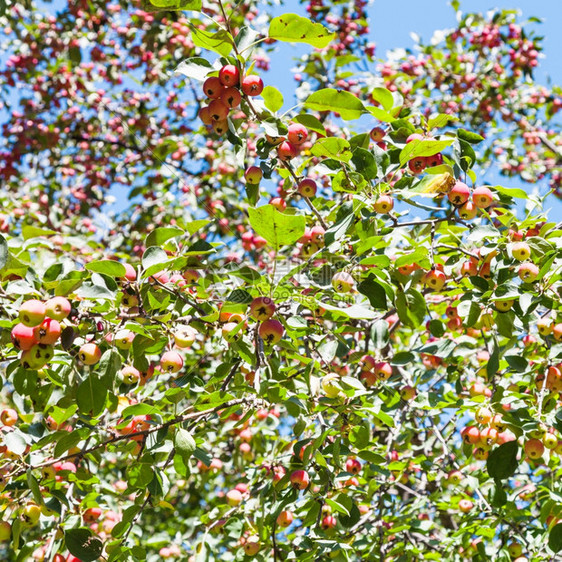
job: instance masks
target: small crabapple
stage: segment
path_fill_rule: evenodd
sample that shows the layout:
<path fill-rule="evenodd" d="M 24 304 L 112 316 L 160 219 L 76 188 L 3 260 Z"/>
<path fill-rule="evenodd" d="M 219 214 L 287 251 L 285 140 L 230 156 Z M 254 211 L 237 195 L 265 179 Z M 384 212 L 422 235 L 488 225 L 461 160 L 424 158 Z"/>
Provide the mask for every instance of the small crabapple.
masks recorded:
<path fill-rule="evenodd" d="M 448 196 L 449 201 L 455 206 L 460 206 L 466 203 L 470 196 L 470 190 L 468 186 L 463 182 L 457 181 L 453 188 L 449 191 Z"/>
<path fill-rule="evenodd" d="M 378 197 L 373 206 L 375 212 L 382 214 L 388 214 L 392 210 L 394 206 L 394 202 L 391 196 L 387 194 L 383 194 Z"/>
<path fill-rule="evenodd" d="M 45 310 L 46 316 L 52 319 L 60 322 L 61 321 L 68 317 L 72 309 L 71 304 L 67 299 L 61 296 L 57 296 L 47 300 L 45 304 Z M 128 265 L 132 268 L 129 264 L 125 264 L 125 268 Z"/>
<path fill-rule="evenodd" d="M 287 137 L 289 141 L 295 145 L 299 145 L 305 142 L 308 137 L 308 132 L 307 128 L 303 125 L 299 123 L 293 123 L 289 125 L 288 130 Z"/>
<path fill-rule="evenodd" d="M 277 320 L 272 319 L 268 319 L 260 324 L 258 331 L 259 335 L 264 341 L 268 345 L 273 345 L 279 342 L 283 336 L 284 332 L 284 328 L 282 324 Z"/>
<path fill-rule="evenodd" d="M 308 473 L 304 470 L 296 470 L 290 475 L 290 479 L 291 485 L 295 488 L 299 490 L 303 490 L 309 486 L 310 480 Z"/>
<path fill-rule="evenodd" d="M 244 176 L 247 183 L 255 185 L 260 183 L 263 176 L 263 172 L 260 167 L 256 166 L 251 166 L 246 169 Z"/>
<path fill-rule="evenodd" d="M 285 161 L 289 161 L 296 157 L 298 153 L 297 147 L 288 141 L 284 141 L 277 147 L 277 154 L 280 160 Z"/>
<path fill-rule="evenodd" d="M 241 86 L 242 91 L 248 96 L 252 97 L 260 95 L 264 89 L 264 85 L 262 80 L 259 76 L 255 75 L 248 75 L 243 78 Z"/>
<path fill-rule="evenodd" d="M 536 280 L 539 274 L 539 269 L 536 265 L 531 262 L 525 262 L 520 265 L 517 271 L 519 277 L 523 282 L 527 283 L 531 283 Z"/>
<path fill-rule="evenodd" d="M 476 216 L 477 212 L 477 206 L 470 201 L 466 201 L 465 203 L 458 208 L 458 213 L 460 218 L 464 220 L 471 220 Z"/>
<path fill-rule="evenodd" d="M 26 326 L 22 323 L 18 323 L 12 328 L 11 335 L 11 340 L 15 348 L 24 351 L 28 350 L 37 343 L 34 333 L 34 328 Z"/>
<path fill-rule="evenodd" d="M 353 290 L 355 282 L 352 276 L 348 272 L 342 271 L 335 274 L 332 278 L 332 286 L 336 292 L 341 293 L 347 293 Z"/>
<path fill-rule="evenodd" d="M 488 208 L 492 203 L 494 199 L 494 195 L 490 189 L 486 187 L 478 187 L 474 189 L 472 196 L 472 200 L 475 206 L 479 208 Z"/>
<path fill-rule="evenodd" d="M 305 178 L 299 182 L 297 190 L 301 196 L 311 198 L 315 196 L 317 191 L 317 185 L 315 181 L 309 178 Z"/>
<path fill-rule="evenodd" d="M 182 368 L 184 363 L 183 358 L 180 354 L 176 351 L 171 350 L 164 353 L 160 360 L 160 366 L 162 371 L 168 373 L 176 373 Z"/>
<path fill-rule="evenodd" d="M 203 90 L 206 96 L 211 99 L 218 99 L 224 89 L 224 86 L 218 77 L 210 77 L 205 80 L 203 86 Z"/>
<path fill-rule="evenodd" d="M 375 127 L 370 131 L 369 135 L 372 141 L 375 142 L 381 142 L 385 136 L 385 130 L 380 127 Z"/>
<path fill-rule="evenodd" d="M 423 280 L 426 285 L 433 290 L 438 291 L 442 289 L 447 279 L 445 273 L 437 269 L 433 269 L 425 274 Z"/>
<path fill-rule="evenodd" d="M 240 74 L 239 70 L 236 66 L 231 64 L 227 64 L 220 69 L 219 74 L 219 79 L 222 84 L 227 87 L 237 86 L 239 83 Z"/>
<path fill-rule="evenodd" d="M 93 365 L 99 362 L 101 358 L 102 353 L 100 348 L 94 343 L 87 343 L 82 345 L 78 353 L 78 357 L 83 364 L 87 365 Z"/>
<path fill-rule="evenodd" d="M 263 321 L 267 320 L 271 318 L 275 312 L 276 308 L 275 304 L 271 298 L 267 297 L 256 297 L 250 304 L 249 310 L 250 316 L 254 319 L 258 321 Z"/>
<path fill-rule="evenodd" d="M 34 299 L 23 302 L 19 310 L 19 318 L 21 323 L 28 327 L 35 327 L 42 323 L 46 314 L 46 306 L 42 301 Z"/>

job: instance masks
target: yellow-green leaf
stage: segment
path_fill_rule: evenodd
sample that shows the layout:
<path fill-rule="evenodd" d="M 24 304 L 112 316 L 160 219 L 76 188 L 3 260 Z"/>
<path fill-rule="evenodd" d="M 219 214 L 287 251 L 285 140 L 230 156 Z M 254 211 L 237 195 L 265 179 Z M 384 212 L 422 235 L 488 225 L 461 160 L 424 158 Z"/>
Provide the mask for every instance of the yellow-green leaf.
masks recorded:
<path fill-rule="evenodd" d="M 281 41 L 293 43 L 305 43 L 318 48 L 325 48 L 335 37 L 335 33 L 331 33 L 326 27 L 319 23 L 314 23 L 309 19 L 293 13 L 287 13 L 273 19 L 270 24 L 269 31 L 269 37 Z"/>

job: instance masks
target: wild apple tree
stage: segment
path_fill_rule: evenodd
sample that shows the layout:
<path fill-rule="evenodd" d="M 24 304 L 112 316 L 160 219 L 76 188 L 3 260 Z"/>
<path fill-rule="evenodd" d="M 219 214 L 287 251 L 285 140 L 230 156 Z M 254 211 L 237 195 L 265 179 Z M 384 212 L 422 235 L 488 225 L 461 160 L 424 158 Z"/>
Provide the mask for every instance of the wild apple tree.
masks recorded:
<path fill-rule="evenodd" d="M 454 0 L 457 25 L 410 51 L 379 59 L 369 38 L 368 2 L 316 0 L 273 13 L 268 3 L 174 0 L 105 3 L 97 0 L 48 5 L 13 4 L 0 17 L 0 204 L 0 478 L 0 554 L 5 560 L 301 560 L 554 560 L 562 547 L 562 306 L 562 225 L 545 211 L 562 191 L 561 89 L 537 84 L 532 76 L 543 49 L 535 25 L 511 12 L 464 14 Z M 270 56 L 292 56 L 285 43 L 300 44 L 292 88 L 277 81 Z"/>

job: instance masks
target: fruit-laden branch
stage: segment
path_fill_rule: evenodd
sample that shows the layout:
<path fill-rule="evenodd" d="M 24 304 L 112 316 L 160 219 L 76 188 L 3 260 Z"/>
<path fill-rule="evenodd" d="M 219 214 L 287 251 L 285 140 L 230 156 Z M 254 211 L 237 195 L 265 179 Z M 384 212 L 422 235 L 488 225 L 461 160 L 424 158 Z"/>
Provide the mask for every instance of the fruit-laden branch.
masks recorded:
<path fill-rule="evenodd" d="M 79 457 L 83 457 L 90 453 L 103 448 L 110 444 L 124 440 L 128 440 L 140 436 L 145 436 L 174 425 L 179 424 L 191 419 L 195 419 L 238 405 L 252 403 L 247 397 L 242 399 L 233 400 L 220 405 L 208 410 L 185 413 L 161 424 L 155 425 L 147 429 L 121 435 L 117 435 L 78 453 L 70 454 L 55 459 L 51 459 L 35 466 L 29 466 L 16 472 L 9 476 L 16 478 L 24 474 L 29 470 L 36 470 L 60 462 Z"/>

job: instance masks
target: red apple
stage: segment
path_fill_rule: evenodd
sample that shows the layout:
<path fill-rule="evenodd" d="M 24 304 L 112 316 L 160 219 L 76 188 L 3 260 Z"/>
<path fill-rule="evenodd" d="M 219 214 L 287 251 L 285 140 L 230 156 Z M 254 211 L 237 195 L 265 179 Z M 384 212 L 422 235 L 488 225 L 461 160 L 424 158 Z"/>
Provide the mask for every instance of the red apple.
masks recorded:
<path fill-rule="evenodd" d="M 296 470 L 291 474 L 290 479 L 291 485 L 295 488 L 299 490 L 303 490 L 309 486 L 310 480 L 308 474 L 305 470 Z"/>

